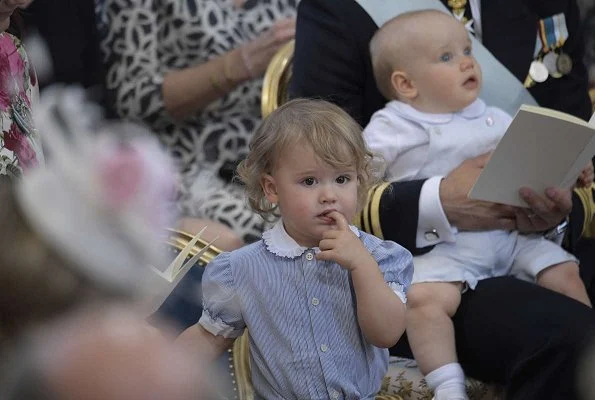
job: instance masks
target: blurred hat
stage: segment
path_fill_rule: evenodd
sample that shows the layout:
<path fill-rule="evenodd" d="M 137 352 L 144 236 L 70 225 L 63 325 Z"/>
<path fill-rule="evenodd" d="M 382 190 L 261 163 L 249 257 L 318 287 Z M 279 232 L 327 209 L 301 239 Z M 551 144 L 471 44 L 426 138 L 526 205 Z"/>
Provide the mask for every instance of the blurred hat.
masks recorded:
<path fill-rule="evenodd" d="M 123 290 L 141 287 L 149 270 L 147 265 L 162 266 L 167 264 L 163 243 L 166 228 L 173 224 L 174 218 L 172 201 L 174 192 L 175 172 L 173 164 L 150 131 L 133 123 L 107 123 L 102 117 L 99 107 L 87 101 L 82 88 L 56 86 L 45 89 L 34 109 L 34 120 L 41 137 L 46 157 L 46 166 L 30 171 L 17 184 L 17 194 L 23 213 L 34 231 L 62 256 L 78 268 L 80 272 L 100 284 Z"/>

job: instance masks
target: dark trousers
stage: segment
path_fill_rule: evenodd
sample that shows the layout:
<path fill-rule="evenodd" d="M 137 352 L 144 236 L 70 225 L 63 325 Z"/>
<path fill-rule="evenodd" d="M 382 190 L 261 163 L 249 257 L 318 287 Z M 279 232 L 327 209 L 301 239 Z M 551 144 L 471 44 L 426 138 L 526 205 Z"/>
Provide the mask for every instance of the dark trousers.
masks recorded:
<path fill-rule="evenodd" d="M 507 400 L 554 399 L 569 400 L 577 398 L 576 387 L 576 362 L 594 338 L 595 330 L 595 314 L 593 310 L 578 302 L 562 295 L 512 277 L 501 277 L 482 280 L 473 291 L 467 291 L 462 297 L 461 304 L 453 319 L 459 360 L 467 374 L 479 380 L 501 384 L 505 386 Z M 391 350 L 391 354 L 412 357 L 405 335 Z"/>

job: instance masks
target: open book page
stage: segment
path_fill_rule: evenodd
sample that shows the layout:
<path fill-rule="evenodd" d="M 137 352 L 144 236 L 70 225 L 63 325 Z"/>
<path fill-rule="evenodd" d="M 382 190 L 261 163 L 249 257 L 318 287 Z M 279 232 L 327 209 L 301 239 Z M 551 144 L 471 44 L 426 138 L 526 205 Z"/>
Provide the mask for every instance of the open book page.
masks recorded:
<path fill-rule="evenodd" d="M 526 186 L 541 194 L 549 187 L 572 187 L 580 173 L 595 153 L 595 130 L 586 122 L 570 115 L 547 109 L 523 105 L 516 115 L 469 194 L 470 198 L 523 207 L 527 206 L 518 194 L 520 188 Z"/>
<path fill-rule="evenodd" d="M 551 109 L 543 107 L 528 105 L 522 105 L 520 109 L 524 111 L 530 112 L 536 114 L 547 116 L 577 124 L 587 126 L 589 123 L 580 118 L 573 115 L 556 110 Z"/>
<path fill-rule="evenodd" d="M 151 272 L 148 277 L 146 286 L 147 297 L 143 302 L 143 309 L 146 309 L 147 316 L 154 313 L 163 303 L 175 288 L 190 269 L 198 262 L 205 252 L 209 250 L 211 246 L 218 238 L 218 236 L 205 245 L 189 259 L 188 258 L 195 247 L 206 227 L 200 230 L 179 253 L 163 272 L 154 266 L 150 265 L 149 268 Z"/>

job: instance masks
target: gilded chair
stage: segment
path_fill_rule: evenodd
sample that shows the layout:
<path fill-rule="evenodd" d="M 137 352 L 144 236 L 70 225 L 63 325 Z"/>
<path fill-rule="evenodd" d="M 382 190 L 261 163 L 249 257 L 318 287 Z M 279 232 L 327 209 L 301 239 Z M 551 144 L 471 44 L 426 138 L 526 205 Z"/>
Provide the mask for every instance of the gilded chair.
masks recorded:
<path fill-rule="evenodd" d="M 187 247 L 193 238 L 193 235 L 177 229 L 167 229 L 168 235 L 166 239 L 166 243 L 170 248 L 175 255 Z M 209 248 L 203 253 L 199 259 L 198 264 L 203 267 L 207 265 L 214 257 L 221 253 L 221 250 L 205 241 L 204 239 L 199 238 L 194 246 L 190 250 L 188 255 L 189 259 L 197 254 L 204 249 L 205 245 Z"/>
<path fill-rule="evenodd" d="M 166 272 L 181 271 L 180 278 L 175 278 L 173 282 L 168 283 L 166 279 L 156 279 L 150 302 L 149 310 L 157 310 L 152 318 L 164 319 L 171 322 L 172 327 L 176 330 L 181 330 L 196 323 L 201 315 L 201 300 L 197 295 L 200 291 L 200 287 L 205 266 L 217 255 L 222 251 L 199 238 L 192 244 L 193 235 L 177 229 L 169 229 L 164 241 L 170 254 L 169 258 L 173 261 L 164 271 L 164 275 L 171 275 Z M 182 265 L 190 262 L 197 254 L 201 254 L 193 267 Z M 174 266 L 174 260 L 182 263 Z M 181 255 L 185 250 L 187 254 Z"/>
<path fill-rule="evenodd" d="M 270 62 L 264 76 L 261 98 L 261 108 L 263 119 L 267 116 L 279 106 L 288 100 L 288 93 L 289 85 L 292 75 L 292 65 L 295 42 L 291 40 L 279 49 Z"/>

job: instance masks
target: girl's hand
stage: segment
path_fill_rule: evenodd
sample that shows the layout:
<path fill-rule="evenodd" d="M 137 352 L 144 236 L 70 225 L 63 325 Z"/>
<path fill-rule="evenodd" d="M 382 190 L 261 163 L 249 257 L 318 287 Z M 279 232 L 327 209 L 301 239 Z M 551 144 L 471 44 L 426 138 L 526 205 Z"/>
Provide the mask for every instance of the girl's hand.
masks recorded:
<path fill-rule="evenodd" d="M 319 244 L 321 252 L 316 255 L 317 260 L 331 260 L 336 262 L 344 268 L 350 271 L 354 271 L 357 268 L 371 263 L 375 266 L 376 262 L 360 240 L 351 230 L 347 221 L 343 215 L 337 211 L 333 211 L 327 215 L 335 220 L 335 224 L 333 228 L 325 232 L 322 239 Z"/>

